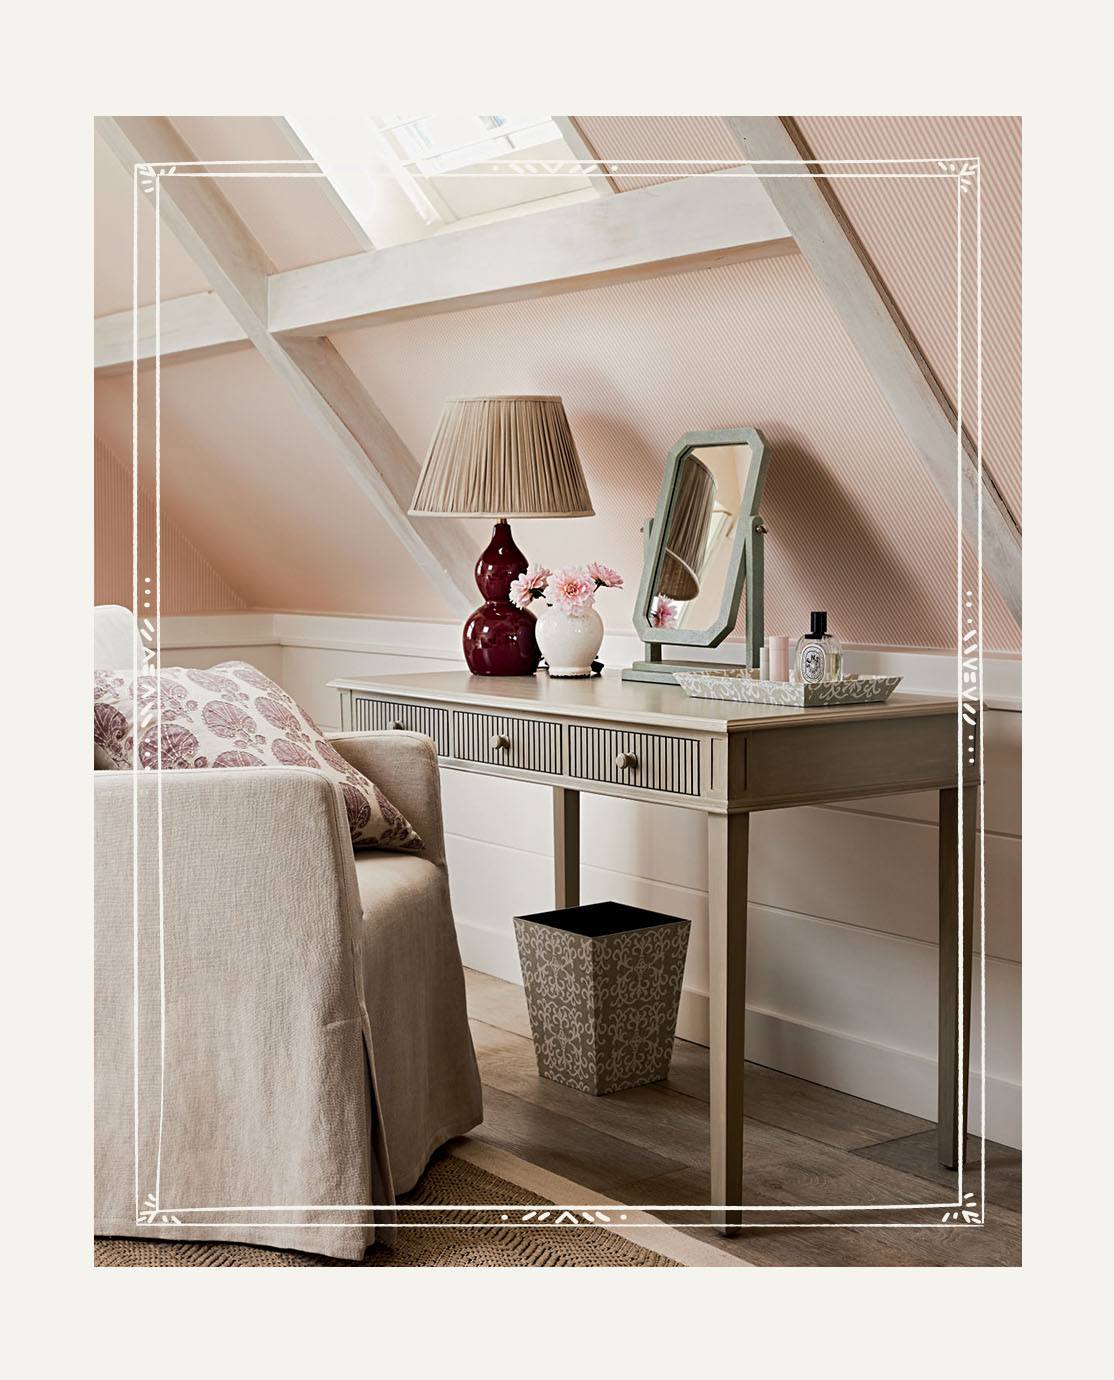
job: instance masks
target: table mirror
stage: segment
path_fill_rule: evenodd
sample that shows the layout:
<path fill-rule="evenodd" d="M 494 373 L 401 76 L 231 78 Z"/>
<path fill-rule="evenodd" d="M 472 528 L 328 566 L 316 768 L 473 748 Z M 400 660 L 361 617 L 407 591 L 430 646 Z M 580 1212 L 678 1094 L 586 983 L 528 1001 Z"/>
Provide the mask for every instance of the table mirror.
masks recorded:
<path fill-rule="evenodd" d="M 687 659 L 664 661 L 661 649 L 667 645 L 695 648 L 717 646 L 734 629 L 744 591 L 746 596 L 747 665 L 757 666 L 763 635 L 763 595 L 762 538 L 766 530 L 759 513 L 769 452 L 762 436 L 755 428 L 744 427 L 687 433 L 674 445 L 666 464 L 657 510 L 647 527 L 643 573 L 634 609 L 634 626 L 646 646 L 647 657 L 623 671 L 624 679 L 672 682 L 674 668 L 712 664 Z"/>

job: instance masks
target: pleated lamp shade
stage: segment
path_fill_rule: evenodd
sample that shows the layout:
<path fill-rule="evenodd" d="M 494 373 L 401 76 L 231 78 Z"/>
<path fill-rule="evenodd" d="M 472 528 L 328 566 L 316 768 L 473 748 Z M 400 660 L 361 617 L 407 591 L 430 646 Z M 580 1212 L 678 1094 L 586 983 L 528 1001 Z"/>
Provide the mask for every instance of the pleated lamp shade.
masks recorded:
<path fill-rule="evenodd" d="M 420 475 L 410 510 L 414 515 L 491 517 L 495 518 L 592 516 L 594 512 L 562 400 L 553 396 L 458 397 L 447 401 Z"/>

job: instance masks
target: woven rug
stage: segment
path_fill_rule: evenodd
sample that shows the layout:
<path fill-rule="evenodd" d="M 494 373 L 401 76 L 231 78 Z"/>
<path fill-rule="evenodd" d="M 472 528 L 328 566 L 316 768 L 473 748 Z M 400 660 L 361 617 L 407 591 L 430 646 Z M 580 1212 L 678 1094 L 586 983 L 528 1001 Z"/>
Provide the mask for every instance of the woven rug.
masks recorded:
<path fill-rule="evenodd" d="M 640 1243 L 633 1228 L 623 1231 L 586 1225 L 546 1227 L 511 1225 L 480 1228 L 473 1226 L 413 1229 L 400 1225 L 394 1246 L 371 1246 L 362 1261 L 346 1261 L 299 1252 L 223 1242 L 196 1243 L 126 1238 L 95 1238 L 94 1265 L 102 1267 L 269 1267 L 273 1268 L 480 1267 L 631 1267 L 670 1268 L 686 1265 L 736 1265 L 744 1263 L 661 1224 L 648 1227 L 645 1234 L 657 1249 Z M 545 1173 L 507 1153 L 477 1143 L 456 1144 L 433 1161 L 413 1191 L 402 1198 L 402 1202 L 435 1204 L 520 1203 L 526 1206 L 557 1201 L 601 1201 L 599 1195 Z M 546 1188 L 552 1196 L 540 1196 L 538 1186 Z"/>

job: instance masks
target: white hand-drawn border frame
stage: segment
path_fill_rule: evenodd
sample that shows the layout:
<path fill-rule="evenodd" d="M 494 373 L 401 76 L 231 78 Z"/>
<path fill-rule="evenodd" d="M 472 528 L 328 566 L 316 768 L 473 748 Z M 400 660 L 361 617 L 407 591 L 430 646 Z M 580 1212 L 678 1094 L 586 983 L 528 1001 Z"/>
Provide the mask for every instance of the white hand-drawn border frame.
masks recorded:
<path fill-rule="evenodd" d="M 986 1223 L 986 1076 L 985 750 L 983 669 L 982 242 L 981 161 L 974 156 L 957 158 L 825 160 L 825 167 L 903 168 L 899 171 L 816 172 L 802 160 L 751 160 L 745 167 L 726 170 L 724 160 L 570 160 L 482 164 L 484 171 L 452 173 L 455 178 L 506 175 L 562 176 L 578 171 L 592 178 L 624 173 L 666 176 L 662 169 L 714 168 L 716 176 L 798 177 L 943 180 L 954 184 L 956 224 L 956 411 L 957 461 L 956 500 L 958 896 L 957 948 L 961 973 L 964 939 L 963 860 L 964 759 L 975 765 L 970 744 L 977 742 L 978 794 L 976 902 L 979 937 L 980 1080 L 979 1195 L 964 1190 L 964 1153 L 958 1154 L 956 1198 L 946 1203 L 844 1205 L 632 1205 L 629 1211 L 648 1214 L 709 1212 L 778 1213 L 944 1212 L 942 1219 L 930 1221 L 747 1222 L 747 1228 L 937 1228 L 957 1225 L 981 1227 Z M 133 170 L 133 246 L 132 479 L 133 609 L 149 657 L 161 672 L 161 185 L 163 178 L 325 178 L 313 159 L 135 164 Z M 140 1204 L 139 1157 L 139 1034 L 138 727 L 133 732 L 133 1095 L 136 1226 L 319 1228 L 333 1226 L 380 1226 L 396 1214 L 445 1211 L 499 1213 L 498 1222 L 407 1222 L 407 1228 L 463 1229 L 607 1224 L 616 1216 L 629 1226 L 660 1226 L 665 1218 L 635 1223 L 611 1205 L 412 1205 L 408 1204 L 248 1205 L 162 1208 L 161 1161 L 165 1104 L 165 965 L 162 833 L 161 695 L 155 697 L 159 924 L 160 1092 L 154 1191 Z M 139 213 L 140 188 L 154 200 L 154 470 L 155 574 L 144 578 L 144 595 L 154 594 L 154 618 L 140 614 L 138 518 L 139 500 Z M 971 187 L 975 193 L 976 291 L 976 408 L 977 532 L 975 589 L 967 588 L 964 573 L 963 500 L 964 437 L 963 416 L 963 203 Z M 244 1222 L 198 1220 L 196 1213 L 384 1213 L 379 1221 Z M 957 1087 L 958 1125 L 962 1133 L 967 1092 L 963 1079 L 965 995 L 960 980 L 957 993 L 958 1059 Z M 184 169 L 277 167 L 313 168 L 317 171 L 214 172 Z M 802 172 L 752 171 L 763 166 L 786 168 L 796 162 Z M 133 652 L 133 687 L 138 671 L 138 647 Z M 690 1223 L 711 1229 L 735 1223 Z"/>

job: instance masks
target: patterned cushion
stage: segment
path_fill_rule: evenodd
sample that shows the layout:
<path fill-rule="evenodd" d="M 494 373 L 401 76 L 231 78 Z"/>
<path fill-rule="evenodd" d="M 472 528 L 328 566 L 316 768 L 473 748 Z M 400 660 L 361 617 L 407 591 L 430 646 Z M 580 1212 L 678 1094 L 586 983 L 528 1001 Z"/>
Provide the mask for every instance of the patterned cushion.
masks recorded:
<path fill-rule="evenodd" d="M 157 719 L 160 681 L 154 674 L 138 676 L 139 712 L 138 756 L 140 769 L 163 769 L 287 766 L 300 766 L 321 770 L 341 787 L 354 846 L 417 850 L 423 843 L 406 819 L 371 781 L 350 764 L 327 742 L 321 730 L 285 691 L 250 664 L 230 661 L 206 670 L 163 667 L 161 674 L 161 753 Z M 101 670 L 94 672 L 94 745 L 108 754 L 115 769 L 133 769 L 134 711 L 131 671 Z"/>

